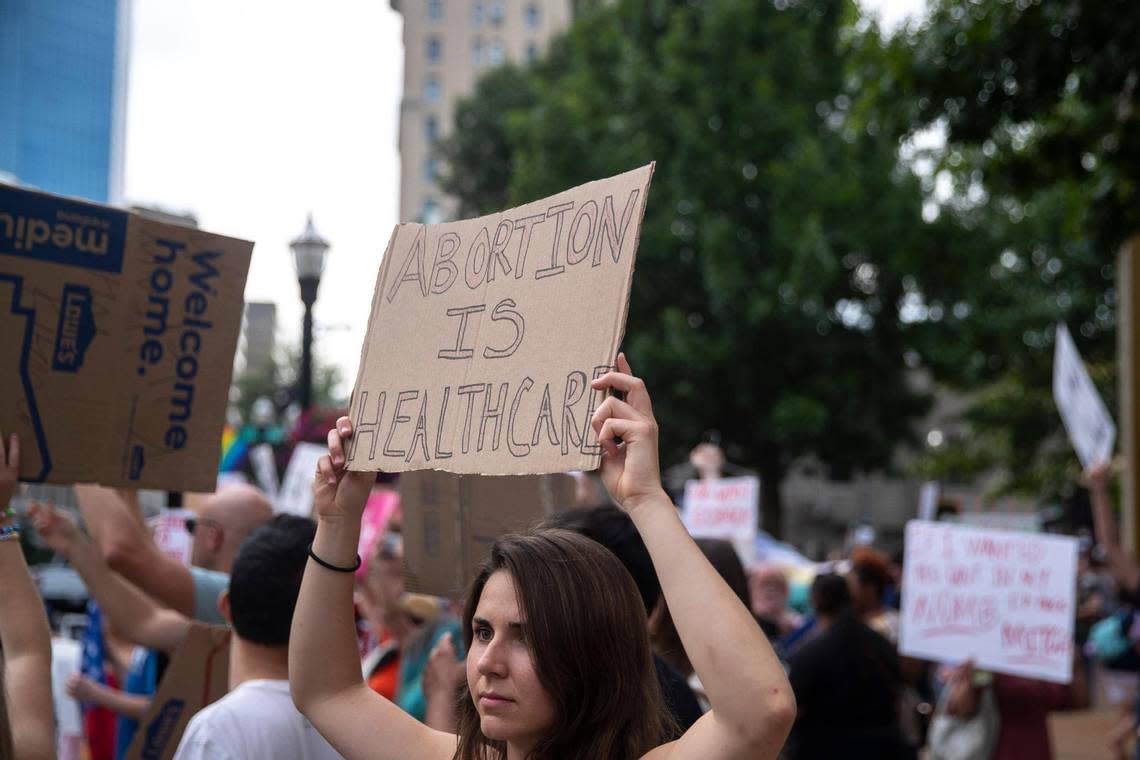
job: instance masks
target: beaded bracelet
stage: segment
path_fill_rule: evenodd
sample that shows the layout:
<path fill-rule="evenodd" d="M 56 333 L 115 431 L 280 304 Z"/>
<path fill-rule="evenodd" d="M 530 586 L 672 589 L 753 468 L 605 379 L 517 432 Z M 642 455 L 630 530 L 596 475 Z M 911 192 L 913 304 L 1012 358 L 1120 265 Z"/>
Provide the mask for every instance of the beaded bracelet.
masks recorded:
<path fill-rule="evenodd" d="M 0 526 L 0 542 L 19 540 L 21 533 L 18 525 L 10 525 L 6 526 Z"/>

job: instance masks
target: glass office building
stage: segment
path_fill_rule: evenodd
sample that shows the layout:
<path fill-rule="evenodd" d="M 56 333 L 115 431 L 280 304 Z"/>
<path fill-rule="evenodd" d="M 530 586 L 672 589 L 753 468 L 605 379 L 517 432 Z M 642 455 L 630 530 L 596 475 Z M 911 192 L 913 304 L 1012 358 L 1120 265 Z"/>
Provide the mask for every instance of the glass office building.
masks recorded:
<path fill-rule="evenodd" d="M 0 174 L 34 188 L 104 202 L 119 200 L 121 188 L 130 0 L 0 0 Z"/>

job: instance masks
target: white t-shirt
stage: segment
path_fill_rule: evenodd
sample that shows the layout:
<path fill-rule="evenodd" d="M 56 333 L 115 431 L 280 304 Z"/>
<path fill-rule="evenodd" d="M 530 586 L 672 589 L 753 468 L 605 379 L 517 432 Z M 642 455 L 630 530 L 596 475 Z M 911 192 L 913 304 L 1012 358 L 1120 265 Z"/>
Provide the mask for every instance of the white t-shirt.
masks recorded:
<path fill-rule="evenodd" d="M 293 705 L 287 680 L 252 680 L 244 682 L 220 700 L 198 712 L 189 723 L 175 754 L 175 760 L 259 760 L 263 758 L 277 760 L 337 760 L 341 757 Z"/>

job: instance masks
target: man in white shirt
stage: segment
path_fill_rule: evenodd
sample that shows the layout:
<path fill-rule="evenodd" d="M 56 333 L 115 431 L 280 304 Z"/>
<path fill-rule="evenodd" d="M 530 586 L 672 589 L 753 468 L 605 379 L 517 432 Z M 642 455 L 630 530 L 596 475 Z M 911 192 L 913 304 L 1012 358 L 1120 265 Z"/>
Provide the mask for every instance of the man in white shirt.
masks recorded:
<path fill-rule="evenodd" d="M 229 662 L 230 691 L 224 698 L 200 711 L 189 723 L 175 755 L 175 760 L 232 760 L 270 758 L 277 760 L 330 760 L 341 757 L 293 705 L 288 682 L 288 642 L 292 618 L 315 526 L 311 520 L 280 514 L 252 532 L 233 561 L 229 590 L 218 600 L 221 611 L 234 630 Z"/>

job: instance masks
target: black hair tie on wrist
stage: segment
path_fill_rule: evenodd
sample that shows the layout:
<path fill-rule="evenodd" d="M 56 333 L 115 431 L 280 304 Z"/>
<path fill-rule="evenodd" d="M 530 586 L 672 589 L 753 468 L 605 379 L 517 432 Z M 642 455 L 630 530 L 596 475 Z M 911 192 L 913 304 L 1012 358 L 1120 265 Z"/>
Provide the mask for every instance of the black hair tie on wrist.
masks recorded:
<path fill-rule="evenodd" d="M 321 566 L 329 570 L 342 573 L 353 573 L 361 566 L 362 562 L 361 556 L 357 553 L 355 564 L 351 567 L 343 567 L 331 564 L 315 554 L 311 542 L 308 548 L 308 556 Z"/>

